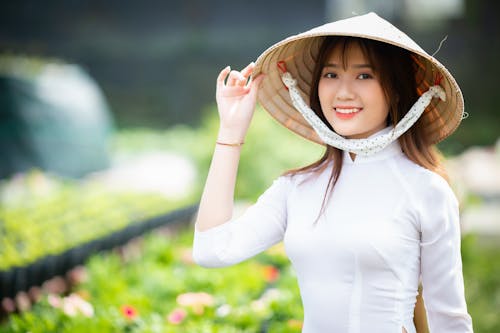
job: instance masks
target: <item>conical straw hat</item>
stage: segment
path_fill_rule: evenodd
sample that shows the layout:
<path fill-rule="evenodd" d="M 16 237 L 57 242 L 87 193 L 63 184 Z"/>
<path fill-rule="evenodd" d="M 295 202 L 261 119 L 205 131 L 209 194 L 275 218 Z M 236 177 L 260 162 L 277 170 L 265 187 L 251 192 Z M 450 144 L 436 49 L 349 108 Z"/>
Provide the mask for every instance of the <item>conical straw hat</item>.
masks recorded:
<path fill-rule="evenodd" d="M 421 117 L 426 134 L 432 143 L 436 143 L 447 137 L 457 128 L 463 117 L 464 105 L 462 93 L 456 81 L 447 69 L 432 56 L 427 53 L 409 37 L 390 23 L 374 13 L 358 16 L 326 24 L 287 38 L 275 44 L 262 53 L 257 59 L 254 75 L 265 72 L 266 76 L 261 84 L 258 96 L 259 103 L 277 120 L 289 129 L 305 138 L 318 143 L 324 144 L 311 126 L 293 106 L 289 93 L 282 81 L 278 62 L 284 61 L 287 69 L 297 81 L 298 86 L 305 101 L 309 102 L 309 94 L 315 64 L 321 43 L 325 36 L 349 36 L 365 38 L 379 41 L 401 47 L 412 52 L 418 68 L 416 75 L 418 93 L 422 94 L 439 79 L 441 87 L 446 91 L 446 101 L 433 100 Z"/>

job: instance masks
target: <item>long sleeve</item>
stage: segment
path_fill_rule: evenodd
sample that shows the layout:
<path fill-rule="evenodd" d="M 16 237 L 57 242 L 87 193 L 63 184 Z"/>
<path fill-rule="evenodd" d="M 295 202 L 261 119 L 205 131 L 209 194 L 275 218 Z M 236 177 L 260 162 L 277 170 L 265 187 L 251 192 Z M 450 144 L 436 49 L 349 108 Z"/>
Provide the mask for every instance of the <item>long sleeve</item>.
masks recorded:
<path fill-rule="evenodd" d="M 437 176 L 432 178 L 426 189 L 426 193 L 422 193 L 423 204 L 420 208 L 421 234 L 421 269 L 423 288 L 423 295 L 428 317 L 430 332 L 447 333 L 454 333 L 473 332 L 472 321 L 468 313 L 464 293 L 464 287 L 460 246 L 460 232 L 458 206 L 457 200 L 448 184 L 441 178 Z"/>
<path fill-rule="evenodd" d="M 242 216 L 210 229 L 202 232 L 195 229 L 193 245 L 193 258 L 197 264 L 207 267 L 222 267 L 240 262 L 255 255 L 282 240 L 286 228 L 287 216 L 287 195 L 289 191 L 290 183 L 289 177 L 282 176 L 275 180 L 271 186 L 261 195 L 255 204 L 248 208 Z"/>

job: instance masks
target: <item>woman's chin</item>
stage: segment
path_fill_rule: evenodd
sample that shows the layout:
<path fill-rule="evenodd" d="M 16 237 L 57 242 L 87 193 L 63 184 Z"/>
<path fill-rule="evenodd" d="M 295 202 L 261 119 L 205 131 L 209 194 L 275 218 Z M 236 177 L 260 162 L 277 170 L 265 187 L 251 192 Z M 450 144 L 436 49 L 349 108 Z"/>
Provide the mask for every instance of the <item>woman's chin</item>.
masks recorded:
<path fill-rule="evenodd" d="M 354 138 L 358 138 L 356 137 L 362 134 L 357 131 L 344 128 L 338 128 L 340 129 L 334 128 L 335 133 L 336 133 L 341 136 L 348 139 Z"/>

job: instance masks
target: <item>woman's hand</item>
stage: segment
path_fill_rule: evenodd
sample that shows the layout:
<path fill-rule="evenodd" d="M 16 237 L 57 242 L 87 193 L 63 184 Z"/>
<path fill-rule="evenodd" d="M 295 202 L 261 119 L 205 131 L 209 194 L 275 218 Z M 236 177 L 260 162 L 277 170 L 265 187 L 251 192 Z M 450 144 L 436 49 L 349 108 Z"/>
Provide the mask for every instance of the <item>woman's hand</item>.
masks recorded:
<path fill-rule="evenodd" d="M 230 143 L 238 143 L 243 142 L 254 112 L 256 101 L 258 88 L 263 78 L 263 74 L 253 79 L 251 76 L 255 65 L 252 61 L 247 67 L 240 71 L 231 70 L 229 66 L 222 70 L 217 79 L 216 99 L 217 103 L 220 120 L 220 126 L 218 140 Z"/>
<path fill-rule="evenodd" d="M 218 141 L 225 143 L 242 143 L 254 112 L 258 87 L 263 77 L 259 75 L 253 81 L 251 77 L 255 65 L 252 63 L 240 72 L 231 70 L 227 67 L 221 71 L 217 79 L 217 90 L 216 97 L 220 119 Z M 233 212 L 234 192 L 241 149 L 220 145 L 216 145 L 204 189 L 199 206 L 196 223 L 196 230 L 204 231 L 231 220 Z"/>

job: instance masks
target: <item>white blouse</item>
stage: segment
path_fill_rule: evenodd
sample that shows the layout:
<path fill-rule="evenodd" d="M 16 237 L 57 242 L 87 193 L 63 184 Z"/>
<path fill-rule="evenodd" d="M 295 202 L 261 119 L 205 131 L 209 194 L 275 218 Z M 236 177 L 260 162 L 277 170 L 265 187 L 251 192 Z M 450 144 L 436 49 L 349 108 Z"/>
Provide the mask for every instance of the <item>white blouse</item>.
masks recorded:
<path fill-rule="evenodd" d="M 402 152 L 397 140 L 378 153 L 367 157 L 357 156 L 353 162 L 349 154 L 345 152 L 341 174 L 323 214 L 315 225 L 314 222 L 320 211 L 331 170 L 331 165 L 318 176 L 302 175 L 279 177 L 242 216 L 203 232 L 194 230 L 193 258 L 198 264 L 208 267 L 222 267 L 240 262 L 283 240 L 286 251 L 297 274 L 304 310 L 303 333 L 349 333 L 382 332 L 401 333 L 404 327 L 408 333 L 415 333 L 413 314 L 420 276 L 423 284 L 423 294 L 431 333 L 446 333 L 472 332 L 472 322 L 465 303 L 460 246 L 460 232 L 457 200 L 446 181 L 438 175 L 410 161 Z"/>

